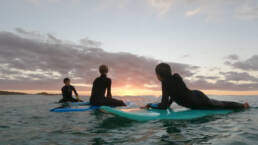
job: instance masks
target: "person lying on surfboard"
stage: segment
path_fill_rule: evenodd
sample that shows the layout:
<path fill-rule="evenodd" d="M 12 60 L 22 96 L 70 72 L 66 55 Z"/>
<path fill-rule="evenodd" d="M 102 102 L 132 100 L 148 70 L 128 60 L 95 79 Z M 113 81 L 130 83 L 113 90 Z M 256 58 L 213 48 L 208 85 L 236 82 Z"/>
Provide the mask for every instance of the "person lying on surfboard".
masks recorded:
<path fill-rule="evenodd" d="M 204 93 L 198 90 L 192 90 L 188 89 L 181 76 L 177 73 L 173 74 L 169 65 L 165 63 L 161 63 L 156 66 L 156 67 L 155 71 L 158 79 L 162 84 L 162 98 L 161 103 L 157 104 L 148 104 L 145 106 L 140 108 L 145 108 L 164 109 L 168 109 L 173 102 L 175 102 L 180 105 L 191 109 L 231 109 L 235 110 L 236 109 L 240 109 L 249 108 L 249 104 L 247 103 L 243 103 L 245 104 L 235 102 L 225 101 L 220 101 L 208 98 Z"/>
<path fill-rule="evenodd" d="M 83 101 L 79 99 L 79 96 L 74 86 L 70 85 L 70 79 L 68 78 L 64 78 L 63 83 L 64 81 L 65 86 L 61 89 L 63 98 L 59 101 L 59 103 L 72 102 L 81 102 Z M 72 96 L 72 92 L 74 92 L 76 96 L 76 98 L 75 100 Z"/>
<path fill-rule="evenodd" d="M 103 105 L 108 106 L 126 106 L 126 105 L 123 101 L 112 98 L 111 87 L 111 79 L 107 77 L 108 69 L 109 68 L 105 65 L 101 65 L 99 68 L 100 76 L 94 80 L 93 84 L 92 91 L 90 99 L 90 104 L 93 105 L 99 106 Z M 107 95 L 105 98 L 106 91 L 107 89 Z"/>

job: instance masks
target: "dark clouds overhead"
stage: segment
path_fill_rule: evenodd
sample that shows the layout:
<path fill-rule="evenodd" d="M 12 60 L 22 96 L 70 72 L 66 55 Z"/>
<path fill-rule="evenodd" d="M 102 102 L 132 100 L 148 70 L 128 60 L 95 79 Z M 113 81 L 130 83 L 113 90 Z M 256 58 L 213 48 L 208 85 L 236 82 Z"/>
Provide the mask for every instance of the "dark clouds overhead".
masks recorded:
<path fill-rule="evenodd" d="M 257 74 L 258 68 L 258 55 L 254 55 L 249 58 L 245 60 L 241 60 L 238 55 L 232 54 L 234 55 L 230 55 L 226 58 L 229 60 L 225 61 L 225 65 L 231 66 L 230 67 L 234 70 L 238 70 L 236 71 L 224 72 L 220 72 L 220 74 L 224 76 L 225 80 L 219 82 L 222 84 L 219 84 L 226 87 L 223 89 L 234 90 L 248 90 L 257 91 L 258 89 L 258 78 Z"/>
<path fill-rule="evenodd" d="M 155 84 L 157 83 L 154 72 L 155 65 L 160 62 L 154 59 L 135 55 L 128 53 L 113 53 L 107 52 L 102 49 L 96 47 L 100 46 L 100 42 L 87 39 L 82 39 L 80 44 L 75 44 L 67 43 L 57 38 L 53 34 L 42 35 L 36 32 L 28 32 L 20 28 L 16 28 L 17 33 L 5 32 L 0 32 L 0 61 L 1 65 L 0 70 L 0 78 L 2 81 L 0 89 L 59 89 L 62 78 L 68 76 L 72 78 L 73 82 L 87 84 L 91 84 L 94 78 L 99 75 L 97 69 L 100 64 L 107 64 L 110 68 L 110 75 L 113 79 L 113 83 L 115 87 L 125 86 L 129 84 L 139 88 L 143 88 L 145 84 Z M 183 76 L 190 77 L 198 67 L 184 64 L 169 62 L 175 72 L 181 73 Z"/>
<path fill-rule="evenodd" d="M 258 55 L 253 55 L 253 56 L 245 60 L 230 61 L 226 61 L 225 64 L 226 64 L 233 67 L 234 68 L 240 69 L 243 70 L 258 71 Z"/>
<path fill-rule="evenodd" d="M 0 31 L 0 89 L 9 89 L 46 90 L 44 89 L 55 90 L 59 89 L 62 85 L 62 79 L 67 76 L 72 78 L 73 83 L 85 84 L 90 87 L 79 87 L 79 90 L 89 91 L 93 80 L 98 76 L 98 66 L 101 64 L 107 64 L 110 68 L 110 76 L 113 80 L 113 87 L 125 87 L 129 85 L 134 88 L 143 89 L 158 89 L 152 86 L 159 84 L 154 73 L 154 68 L 161 61 L 151 58 L 145 57 L 123 52 L 114 53 L 108 52 L 100 48 L 101 43 L 87 38 L 81 39 L 79 44 L 73 43 L 59 39 L 51 34 L 44 35 L 38 32 L 29 32 L 21 28 L 17 28 L 16 33 Z M 249 70 L 258 71 L 258 54 L 246 60 L 240 60 L 237 55 L 231 55 L 227 57 L 227 65 L 244 71 L 238 72 L 233 71 L 227 72 L 221 72 L 217 75 L 211 76 L 202 75 L 198 74 L 199 67 L 186 64 L 172 62 L 168 62 L 171 66 L 173 71 L 182 75 L 190 88 L 197 89 L 228 90 L 240 90 L 244 91 L 249 90 L 258 90 L 258 80 L 257 76 L 252 75 L 243 70 Z"/>
<path fill-rule="evenodd" d="M 257 91 L 258 89 L 258 78 L 257 74 L 258 68 L 258 55 L 255 55 L 245 60 L 240 60 L 239 56 L 235 54 L 233 54 L 226 57 L 225 65 L 230 66 L 232 71 L 227 71 L 229 72 L 222 71 L 216 76 L 206 76 L 200 75 L 194 76 L 198 79 L 196 80 L 187 82 L 189 83 L 191 87 L 196 88 L 200 88 L 210 90 L 208 89 L 215 90 L 220 90 L 241 91 Z"/>
<path fill-rule="evenodd" d="M 222 75 L 224 75 L 226 80 L 229 81 L 245 81 L 258 82 L 258 78 L 253 76 L 252 76 L 246 72 L 221 72 Z"/>
<path fill-rule="evenodd" d="M 227 59 L 232 60 L 238 60 L 239 58 L 239 56 L 235 54 L 230 54 L 232 55 L 227 56 Z"/>

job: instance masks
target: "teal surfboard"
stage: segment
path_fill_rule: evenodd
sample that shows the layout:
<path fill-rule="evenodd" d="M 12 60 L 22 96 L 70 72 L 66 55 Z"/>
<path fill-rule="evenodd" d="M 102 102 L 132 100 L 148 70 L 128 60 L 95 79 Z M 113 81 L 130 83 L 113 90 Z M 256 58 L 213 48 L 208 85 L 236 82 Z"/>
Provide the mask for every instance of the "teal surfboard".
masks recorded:
<path fill-rule="evenodd" d="M 200 118 L 207 116 L 221 114 L 227 114 L 233 112 L 233 110 L 194 110 L 188 109 L 190 110 L 184 110 L 174 111 L 171 109 L 164 110 L 154 109 L 145 109 L 133 108 L 125 109 L 113 108 L 105 106 L 101 106 L 100 109 L 105 112 L 110 113 L 114 115 L 118 116 L 132 120 L 139 121 L 158 120 L 188 120 Z"/>
<path fill-rule="evenodd" d="M 77 103 L 67 103 L 64 105 L 63 103 L 63 106 L 57 107 L 54 108 L 49 110 L 51 112 L 78 112 L 89 111 L 98 109 L 102 106 L 91 106 L 89 102 L 79 102 Z M 124 107 L 119 107 L 122 108 L 128 108 L 134 106 L 134 103 L 132 102 L 126 102 L 124 103 L 128 106 Z"/>

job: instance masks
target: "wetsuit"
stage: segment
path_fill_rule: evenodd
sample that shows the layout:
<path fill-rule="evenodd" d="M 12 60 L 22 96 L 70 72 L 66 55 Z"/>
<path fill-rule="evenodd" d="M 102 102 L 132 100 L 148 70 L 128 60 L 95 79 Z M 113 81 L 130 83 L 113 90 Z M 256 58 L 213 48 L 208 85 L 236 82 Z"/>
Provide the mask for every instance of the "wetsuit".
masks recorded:
<path fill-rule="evenodd" d="M 59 103 L 70 102 L 77 102 L 77 100 L 72 97 L 72 93 L 74 90 L 75 95 L 78 96 L 78 94 L 76 90 L 73 86 L 69 85 L 71 86 L 64 86 L 62 89 L 62 93 L 63 97 L 59 102 Z"/>
<path fill-rule="evenodd" d="M 92 93 L 90 99 L 91 106 L 92 105 L 96 105 L 101 106 L 99 105 L 112 106 L 126 106 L 123 101 L 119 100 L 113 99 L 111 93 L 111 79 L 106 77 L 106 75 L 101 75 L 100 77 L 96 78 L 94 82 L 93 83 Z M 105 97 L 106 89 L 107 91 L 107 96 L 109 97 Z"/>
<path fill-rule="evenodd" d="M 209 99 L 205 94 L 198 90 L 192 90 L 188 89 L 184 82 L 179 74 L 175 74 L 170 76 L 163 81 L 162 82 L 162 99 L 161 103 L 157 104 L 148 104 L 147 106 L 151 108 L 161 109 L 165 109 L 169 108 L 173 101 L 182 106 L 193 109 L 243 109 L 244 105 L 240 103 L 227 101 L 220 101 L 212 99 Z"/>

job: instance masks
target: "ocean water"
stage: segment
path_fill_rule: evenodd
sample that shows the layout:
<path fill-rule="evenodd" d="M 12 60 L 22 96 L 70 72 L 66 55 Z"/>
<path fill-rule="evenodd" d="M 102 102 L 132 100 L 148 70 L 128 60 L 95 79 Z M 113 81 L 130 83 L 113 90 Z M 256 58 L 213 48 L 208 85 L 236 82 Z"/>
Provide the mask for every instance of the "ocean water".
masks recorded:
<path fill-rule="evenodd" d="M 258 145 L 258 96 L 212 96 L 212 98 L 224 100 L 230 100 L 242 102 L 249 102 L 253 108 L 248 110 L 224 115 L 216 115 L 193 120 L 184 121 L 162 120 L 143 122 L 138 122 L 125 119 L 98 111 L 59 113 L 48 112 L 50 109 L 58 105 L 53 103 L 58 100 L 60 96 L 23 95 L 22 95 L 11 95 L 7 96 L 0 96 L 0 145 L 83 145 L 97 145 L 106 144 L 129 145 L 133 144 L 140 145 L 185 145 L 200 144 L 204 145 L 208 144 L 221 145 Z M 122 99 L 126 101 L 133 101 L 139 106 L 149 102 L 158 101 L 153 97 L 123 97 Z M 87 100 L 87 97 L 82 97 L 82 99 Z M 175 104 L 171 107 L 178 107 Z"/>

